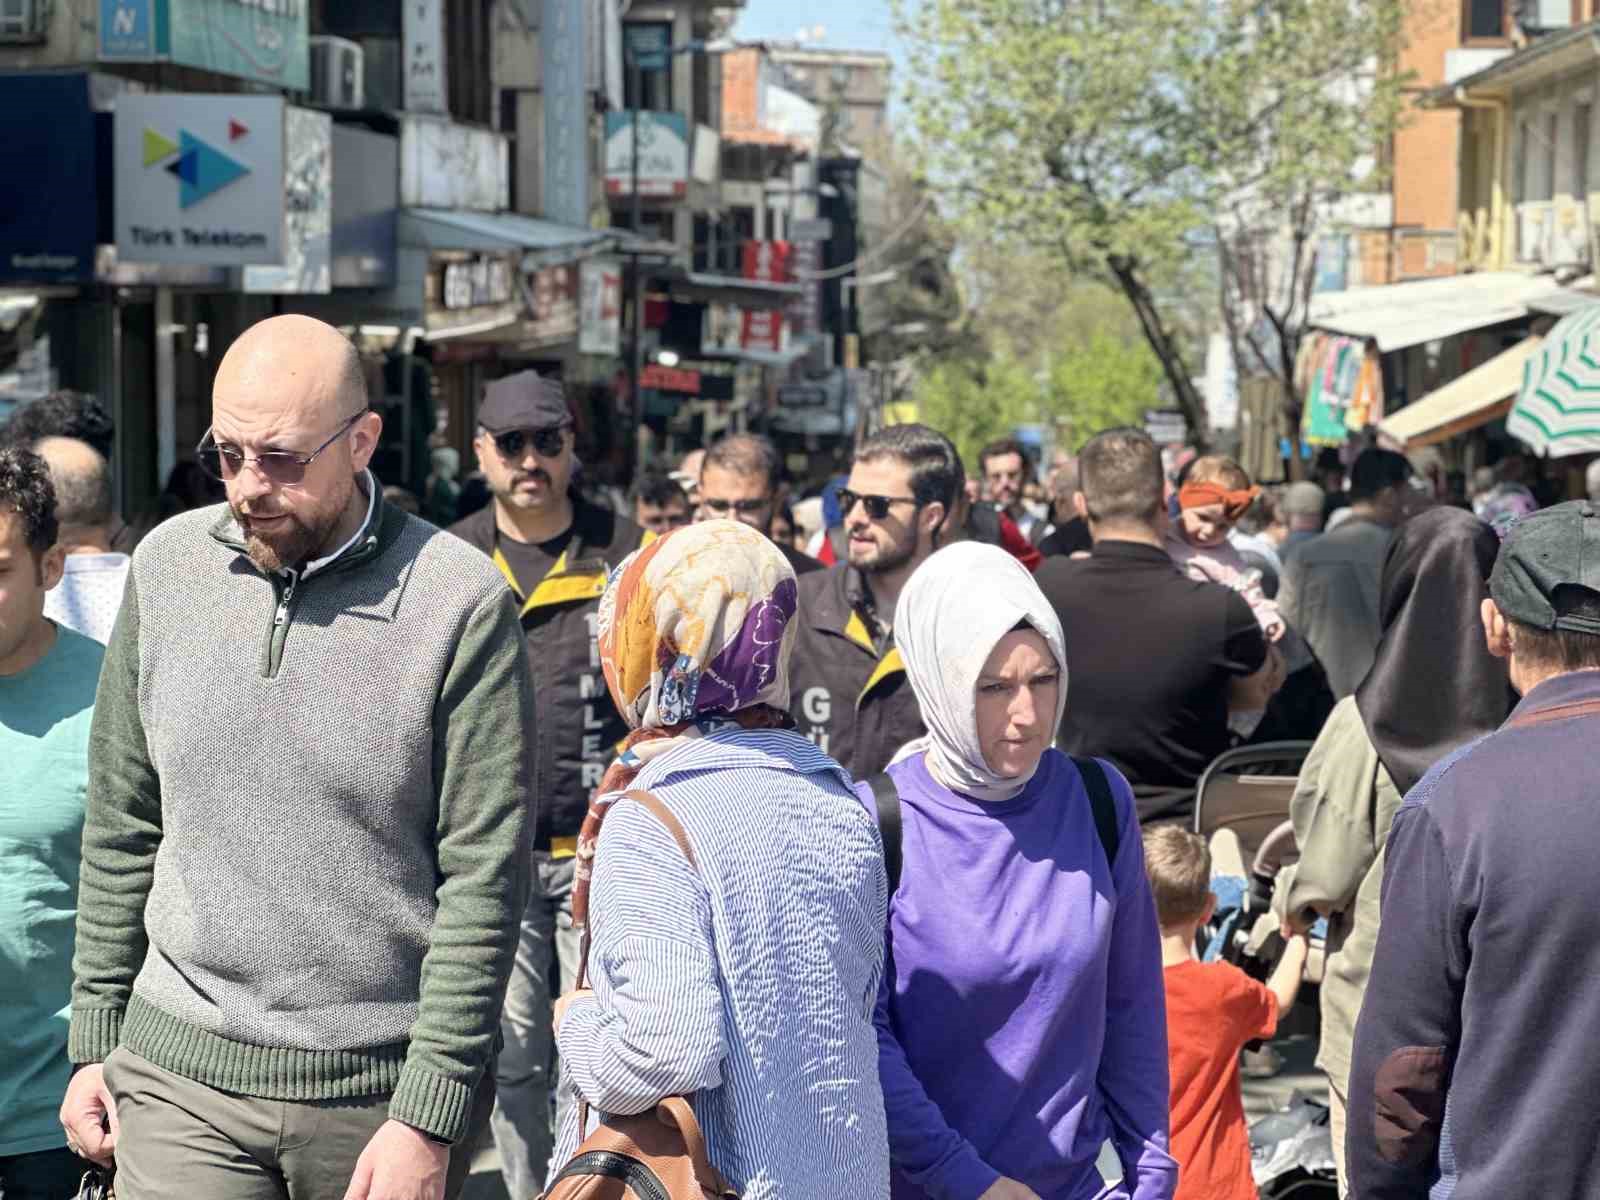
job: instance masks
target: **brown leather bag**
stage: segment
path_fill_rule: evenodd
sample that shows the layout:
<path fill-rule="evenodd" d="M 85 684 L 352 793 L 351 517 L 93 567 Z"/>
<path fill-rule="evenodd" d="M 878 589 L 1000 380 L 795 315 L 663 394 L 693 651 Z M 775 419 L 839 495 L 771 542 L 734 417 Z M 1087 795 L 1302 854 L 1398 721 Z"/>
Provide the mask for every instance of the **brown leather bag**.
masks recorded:
<path fill-rule="evenodd" d="M 687 1097 L 663 1098 L 652 1111 L 630 1117 L 606 1116 L 549 1184 L 542 1200 L 738 1200 L 738 1194 L 708 1159 L 704 1138 Z M 699 870 L 687 834 L 674 814 L 653 794 L 632 790 L 621 798 L 642 804 L 669 830 L 692 868 Z M 588 985 L 589 931 L 585 928 L 578 980 L 580 988 Z M 579 1101 L 579 1129 L 588 1128 L 588 1101 Z"/>

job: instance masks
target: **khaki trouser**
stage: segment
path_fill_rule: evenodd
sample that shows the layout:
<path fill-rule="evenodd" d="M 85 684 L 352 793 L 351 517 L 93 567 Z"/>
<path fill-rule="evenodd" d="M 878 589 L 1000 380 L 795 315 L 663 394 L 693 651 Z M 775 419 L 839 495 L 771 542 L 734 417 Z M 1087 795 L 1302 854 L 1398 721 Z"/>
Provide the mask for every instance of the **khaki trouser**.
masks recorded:
<path fill-rule="evenodd" d="M 255 1099 L 221 1091 L 162 1069 L 125 1048 L 117 1048 L 104 1064 L 105 1082 L 114 1099 L 120 1127 L 116 1156 L 116 1193 L 119 1200 L 343 1200 L 360 1153 L 387 1118 L 388 1095 L 306 1102 Z M 451 1149 L 445 1200 L 459 1196 L 477 1146 L 487 1126 L 495 1088 L 488 1072 L 475 1097 L 466 1135 Z"/>

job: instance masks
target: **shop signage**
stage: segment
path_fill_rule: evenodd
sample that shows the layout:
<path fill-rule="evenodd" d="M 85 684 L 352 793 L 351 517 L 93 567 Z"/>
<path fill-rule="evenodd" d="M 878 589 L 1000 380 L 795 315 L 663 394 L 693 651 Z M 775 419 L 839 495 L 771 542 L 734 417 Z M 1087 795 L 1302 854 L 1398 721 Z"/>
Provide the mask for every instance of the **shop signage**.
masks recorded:
<path fill-rule="evenodd" d="M 743 314 L 741 336 L 741 345 L 744 350 L 780 353 L 786 345 L 784 316 L 780 311 L 768 309 L 746 309 Z"/>
<path fill-rule="evenodd" d="M 737 367 L 732 363 L 710 360 L 685 360 L 671 368 L 658 364 L 648 364 L 641 374 L 641 388 L 694 396 L 709 400 L 730 400 L 734 398 Z"/>
<path fill-rule="evenodd" d="M 69 283 L 94 279 L 98 217 L 104 182 L 96 154 L 95 117 L 90 100 L 90 76 L 86 73 L 0 74 L 0 179 L 27 182 L 27 186 L 0 186 L 0 282 Z"/>
<path fill-rule="evenodd" d="M 764 282 L 785 283 L 792 280 L 792 244 L 784 241 L 745 241 L 741 249 L 743 278 Z"/>
<path fill-rule="evenodd" d="M 283 264 L 286 204 L 284 160 L 285 106 L 282 97 L 180 94 L 124 94 L 118 97 L 114 125 L 115 231 L 118 261 L 213 266 Z"/>
<path fill-rule="evenodd" d="M 243 291 L 251 293 L 329 293 L 332 286 L 333 174 L 332 119 L 329 114 L 291 106 L 286 113 L 287 155 L 286 190 L 286 234 L 283 266 L 246 266 L 243 275 Z"/>
<path fill-rule="evenodd" d="M 821 242 L 830 240 L 833 235 L 832 220 L 825 218 L 813 218 L 811 219 L 798 219 L 792 222 L 789 231 L 793 242 Z"/>
<path fill-rule="evenodd" d="M 446 86 L 446 62 L 444 46 L 444 0 L 403 0 L 402 22 L 404 45 L 403 83 L 403 103 L 406 111 L 446 114 L 448 110 Z"/>
<path fill-rule="evenodd" d="M 462 208 L 495 213 L 509 207 L 509 144 L 505 136 L 490 130 L 461 125 L 434 116 L 403 114 L 400 123 L 400 203 L 402 207 Z"/>
<path fill-rule="evenodd" d="M 248 79 L 281 88 L 304 91 L 309 87 L 308 0 L 99 0 L 98 57 L 103 61 L 134 62 L 169 62 Z"/>
<path fill-rule="evenodd" d="M 577 263 L 543 268 L 525 275 L 526 297 L 530 317 L 524 324 L 524 339 L 531 342 L 552 343 L 568 341 L 577 335 L 579 327 L 579 269 Z"/>
<path fill-rule="evenodd" d="M 621 325 L 623 272 L 617 264 L 601 260 L 587 260 L 580 265 L 580 300 L 581 310 L 579 336 L 579 353 L 612 357 L 621 355 Z"/>
<path fill-rule="evenodd" d="M 1147 409 L 1144 413 L 1144 424 L 1147 435 L 1159 445 L 1172 445 L 1181 444 L 1188 439 L 1188 429 L 1186 420 L 1182 411 L 1177 409 Z"/>
<path fill-rule="evenodd" d="M 746 309 L 735 305 L 715 302 L 706 305 L 702 324 L 701 353 L 733 355 L 744 351 L 781 352 L 787 344 L 784 316 L 780 311 L 768 309 Z"/>
<path fill-rule="evenodd" d="M 690 167 L 688 122 L 682 114 L 667 112 L 614 112 L 606 114 L 606 187 L 609 195 L 631 195 L 633 184 L 633 120 L 639 122 L 639 192 L 641 196 L 670 198 L 686 196 Z"/>
<path fill-rule="evenodd" d="M 513 300 L 513 278 L 511 265 L 506 259 L 487 256 L 473 256 L 443 264 L 440 273 L 439 299 L 442 308 L 452 311 L 504 304 Z"/>
<path fill-rule="evenodd" d="M 821 286 L 815 275 L 821 263 L 820 246 L 815 242 L 796 240 L 793 244 L 791 267 L 793 275 L 801 282 L 803 290 L 800 294 L 791 298 L 786 305 L 787 322 L 791 335 L 796 338 L 808 337 L 817 329 Z"/>
<path fill-rule="evenodd" d="M 679 367 L 669 367 L 659 364 L 650 364 L 645 366 L 641 374 L 641 386 L 658 390 L 699 396 L 701 389 L 701 377 L 700 372 Z"/>
<path fill-rule="evenodd" d="M 543 125 L 542 212 L 548 219 L 576 226 L 589 224 L 589 102 L 585 89 L 588 56 L 585 0 L 543 0 L 539 37 L 541 58 Z"/>

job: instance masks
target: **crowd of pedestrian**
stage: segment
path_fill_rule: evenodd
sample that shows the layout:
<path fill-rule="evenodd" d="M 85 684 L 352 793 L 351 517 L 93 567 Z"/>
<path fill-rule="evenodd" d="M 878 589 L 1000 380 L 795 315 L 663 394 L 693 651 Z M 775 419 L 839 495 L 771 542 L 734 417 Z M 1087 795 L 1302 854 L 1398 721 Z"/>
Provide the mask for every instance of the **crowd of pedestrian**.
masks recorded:
<path fill-rule="evenodd" d="M 1141 430 L 1102 430 L 1040 480 L 1027 447 L 1009 438 L 984 447 L 971 475 L 951 440 L 926 425 L 891 425 L 865 438 L 820 495 L 795 499 L 770 441 L 735 433 L 606 502 L 585 485 L 564 386 L 529 370 L 490 383 L 476 408 L 471 475 L 441 446 L 420 496 L 386 488 L 370 469 L 381 431 L 354 348 L 330 326 L 290 315 L 248 329 L 221 360 L 206 432 L 161 521 L 136 530 L 113 504 L 113 429 L 94 399 L 67 392 L 17 411 L 0 435 L 0 1199 L 66 1200 L 90 1170 L 114 1171 L 117 1196 L 432 1200 L 459 1195 L 476 1148 L 491 1139 L 513 1200 L 559 1182 L 653 1171 L 670 1125 L 704 1184 L 756 1199 L 851 1194 L 915 1200 L 1245 1199 L 1254 1195 L 1238 1056 L 1290 1018 L 1314 940 L 1321 954 L 1320 1047 L 1341 1193 L 1361 1197 L 1588 1195 L 1596 1000 L 1580 985 L 1591 956 L 1587 746 L 1600 721 L 1600 507 L 1586 500 L 1541 507 L 1519 459 L 1455 502 L 1400 453 L 1373 447 L 1311 482 L 1266 491 L 1221 454 L 1170 462 Z M 1216 905 L 1212 848 L 1192 831 L 1201 777 L 1231 747 L 1289 737 L 1311 744 L 1288 810 L 1298 857 L 1277 879 L 1282 951 L 1263 981 L 1204 952 Z M 660 1112 L 646 1146 L 629 1118 Z"/>

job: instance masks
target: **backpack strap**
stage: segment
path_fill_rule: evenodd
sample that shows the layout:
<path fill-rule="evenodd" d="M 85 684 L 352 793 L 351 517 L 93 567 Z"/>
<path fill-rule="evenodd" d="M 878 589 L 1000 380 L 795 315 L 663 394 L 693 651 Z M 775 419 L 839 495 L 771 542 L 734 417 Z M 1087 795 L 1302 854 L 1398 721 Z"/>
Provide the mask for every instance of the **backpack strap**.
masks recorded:
<path fill-rule="evenodd" d="M 1072 761 L 1077 768 L 1086 788 L 1090 801 L 1097 833 L 1109 865 L 1114 866 L 1120 846 L 1120 831 L 1115 802 L 1106 773 L 1097 759 L 1073 756 Z"/>
<path fill-rule="evenodd" d="M 893 896 L 899 885 L 902 866 L 902 815 L 900 799 L 894 782 L 887 772 L 872 775 L 867 781 L 875 802 L 877 821 L 883 846 L 886 872 L 888 879 L 888 895 Z"/>

